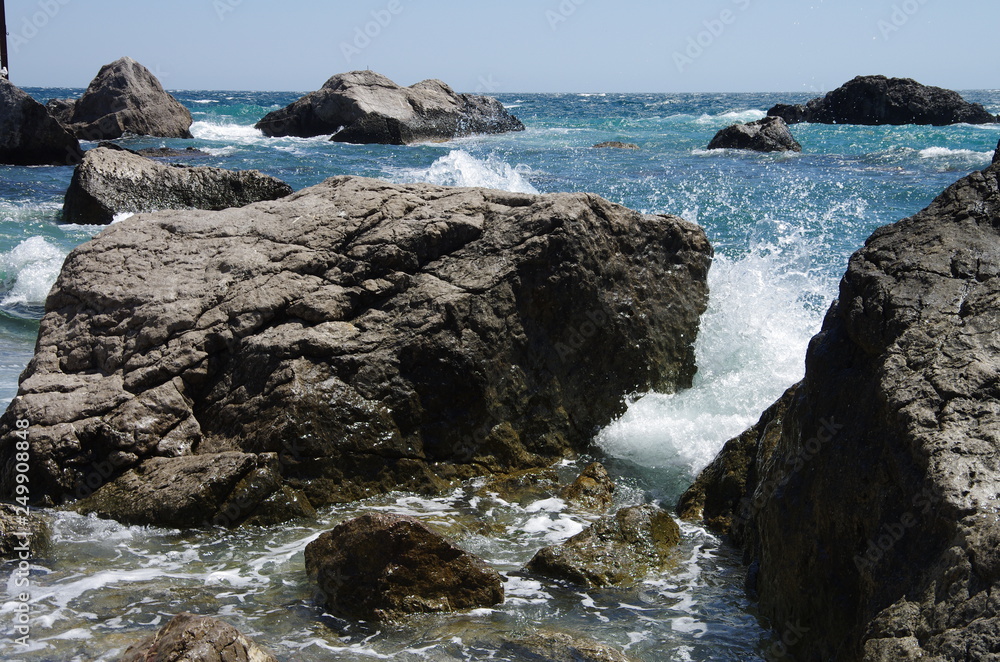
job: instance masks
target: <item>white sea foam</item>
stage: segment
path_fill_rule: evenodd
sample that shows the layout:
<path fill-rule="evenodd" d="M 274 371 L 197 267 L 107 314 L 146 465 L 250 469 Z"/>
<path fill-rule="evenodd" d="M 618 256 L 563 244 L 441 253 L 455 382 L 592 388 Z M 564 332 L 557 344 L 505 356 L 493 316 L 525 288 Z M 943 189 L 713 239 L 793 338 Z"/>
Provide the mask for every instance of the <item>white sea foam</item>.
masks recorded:
<path fill-rule="evenodd" d="M 127 220 L 135 215 L 133 212 L 122 212 L 114 215 L 113 217 L 112 224 L 119 223 L 123 221 Z"/>
<path fill-rule="evenodd" d="M 0 305 L 5 306 L 22 304 L 37 305 L 44 303 L 49 291 L 54 283 L 67 253 L 42 238 L 36 236 L 23 241 L 11 250 L 0 255 L 0 289 L 3 293 Z"/>
<path fill-rule="evenodd" d="M 264 138 L 264 133 L 250 125 L 243 125 L 232 123 L 223 123 L 203 121 L 198 121 L 193 123 L 190 130 L 195 139 L 242 144 L 255 144 L 261 142 Z"/>
<path fill-rule="evenodd" d="M 765 111 L 753 109 L 755 110 L 732 111 L 716 115 L 704 114 L 695 120 L 695 123 L 706 125 L 744 123 L 762 119 L 767 116 Z"/>
<path fill-rule="evenodd" d="M 208 99 L 202 99 L 198 100 L 193 100 L 192 103 L 201 104 L 207 104 L 220 103 L 216 100 Z"/>
<path fill-rule="evenodd" d="M 393 178 L 400 183 L 408 183 L 423 182 L 447 186 L 474 187 L 482 187 L 524 193 L 539 193 L 522 174 L 522 170 L 493 157 L 481 160 L 462 150 L 455 150 L 438 159 L 427 169 L 408 169 L 397 172 Z"/>
<path fill-rule="evenodd" d="M 928 159 L 958 157 L 964 157 L 974 159 L 989 160 L 993 157 L 994 151 L 986 151 L 982 152 L 966 149 L 954 149 L 943 147 L 931 147 L 919 151 L 920 158 Z"/>

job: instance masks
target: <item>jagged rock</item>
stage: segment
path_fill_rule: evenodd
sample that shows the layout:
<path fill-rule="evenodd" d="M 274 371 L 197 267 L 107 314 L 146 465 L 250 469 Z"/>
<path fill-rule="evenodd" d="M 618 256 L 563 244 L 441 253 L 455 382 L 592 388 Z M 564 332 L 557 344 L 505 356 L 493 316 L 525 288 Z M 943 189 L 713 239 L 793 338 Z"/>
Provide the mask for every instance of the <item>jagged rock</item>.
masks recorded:
<path fill-rule="evenodd" d="M 174 457 L 153 457 L 106 484 L 75 504 L 75 509 L 82 513 L 114 518 L 126 524 L 156 525 L 186 528 L 220 526 L 232 527 L 241 524 L 270 524 L 298 517 L 312 517 L 316 514 L 307 498 L 283 485 L 277 455 L 272 453 L 254 454 L 225 452 Z"/>
<path fill-rule="evenodd" d="M 615 485 L 604 466 L 597 461 L 587 466 L 576 480 L 570 485 L 565 487 L 561 492 L 562 498 L 569 502 L 573 502 L 588 508 L 605 509 L 612 505 Z"/>
<path fill-rule="evenodd" d="M 43 556 L 48 552 L 50 543 L 50 532 L 48 524 L 42 517 L 35 513 L 12 504 L 0 503 L 0 560 L 13 559 L 26 560 Z"/>
<path fill-rule="evenodd" d="M 701 228 L 675 217 L 642 215 L 588 194 L 534 195 L 338 177 L 280 200 L 220 212 L 178 211 L 143 214 L 113 225 L 69 255 L 47 302 L 36 352 L 0 425 L 0 494 L 14 491 L 11 469 L 17 419 L 32 421 L 31 497 L 61 502 L 154 458 L 233 451 L 277 454 L 285 484 L 304 491 L 315 506 L 353 500 L 389 489 L 436 490 L 459 478 L 538 467 L 588 447 L 594 431 L 624 412 L 626 394 L 690 386 L 695 371 L 693 345 L 706 300 L 711 248 Z"/>
<path fill-rule="evenodd" d="M 192 120 L 190 112 L 165 90 L 155 76 L 145 67 L 131 58 L 125 57 L 103 67 L 79 100 L 53 100 L 48 103 L 49 111 L 70 131 L 80 139 L 92 141 L 117 139 L 128 133 L 132 134 L 170 138 L 192 138 L 190 131 Z"/>
<path fill-rule="evenodd" d="M 41 104 L 4 78 L 0 76 L 0 163 L 20 166 L 43 165 L 71 165 L 79 162 L 82 157 L 79 141 L 55 120 Z"/>
<path fill-rule="evenodd" d="M 593 148 L 604 149 L 614 149 L 637 150 L 641 148 L 637 145 L 632 143 L 628 143 L 617 141 L 606 141 L 608 142 L 603 142 L 593 145 Z"/>
<path fill-rule="evenodd" d="M 243 206 L 263 200 L 274 200 L 292 194 L 291 187 L 277 179 L 256 171 L 232 171 L 210 167 L 193 167 L 161 163 L 127 150 L 99 146 L 87 152 L 82 162 L 76 169 L 65 197 L 62 221 L 76 224 L 110 224 L 116 215 L 127 212 L 134 213 L 167 209 L 200 209 L 217 210 Z"/>
<path fill-rule="evenodd" d="M 495 98 L 456 93 L 440 80 L 426 80 L 409 87 L 400 87 L 386 77 L 371 71 L 355 71 L 331 77 L 321 89 L 305 96 L 283 109 L 269 113 L 255 126 L 267 136 L 289 136 L 308 137 L 333 134 L 333 141 L 366 144 L 390 144 L 401 145 L 422 142 L 435 142 L 475 134 L 493 134 L 524 130 L 523 124 L 513 116 Z"/>
<path fill-rule="evenodd" d="M 120 662 L 279 662 L 275 656 L 252 641 L 229 624 L 214 618 L 186 613 L 180 613 L 154 635 L 128 648 Z"/>
<path fill-rule="evenodd" d="M 735 468 L 723 454 L 704 474 L 705 513 L 713 499 L 715 512 L 746 510 L 730 526 L 750 565 L 748 588 L 759 597 L 759 612 L 772 624 L 792 623 L 809 633 L 788 652 L 801 661 L 928 659 L 952 662 L 992 659 L 1000 653 L 1000 390 L 1000 304 L 1000 167 L 999 163 L 960 180 L 917 215 L 876 231 L 851 259 L 836 301 L 807 352 L 805 380 L 789 394 L 779 429 L 749 436 L 743 491 L 733 489 L 740 481 L 724 477 Z"/>
<path fill-rule="evenodd" d="M 533 662 L 631 662 L 633 660 L 617 649 L 589 638 L 574 634 L 549 630 L 544 630 L 535 634 L 515 639 L 508 639 L 502 643 L 501 650 L 507 654 L 513 654 L 519 659 L 531 660 Z"/>
<path fill-rule="evenodd" d="M 764 152 L 792 151 L 801 152 L 802 148 L 792 135 L 785 121 L 779 117 L 766 117 L 760 120 L 744 124 L 736 124 L 719 131 L 708 145 L 708 150 L 721 149 L 737 149 Z"/>
<path fill-rule="evenodd" d="M 993 157 L 992 162 L 992 163 L 996 164 L 994 163 L 1000 162 L 1000 142 L 998 142 L 998 145 Z"/>
<path fill-rule="evenodd" d="M 996 123 L 999 119 L 985 110 L 981 104 L 967 102 L 956 92 L 937 87 L 923 85 L 911 79 L 889 78 L 882 76 L 859 76 L 823 97 L 816 98 L 803 105 L 778 104 L 768 111 L 768 115 L 782 118 L 789 124 L 805 122 L 833 124 L 884 125 L 947 125 L 959 123 L 980 124 Z"/>
<path fill-rule="evenodd" d="M 308 574 L 318 585 L 321 592 L 319 602 L 333 613 L 355 619 L 386 621 L 397 619 L 408 614 L 428 612 L 449 612 L 496 605 L 504 601 L 501 576 L 481 559 L 456 547 L 449 541 L 414 518 L 383 513 L 371 513 L 348 521 L 323 534 L 305 548 L 305 561 Z"/>
<path fill-rule="evenodd" d="M 546 547 L 537 552 L 525 568 L 529 572 L 564 580 L 590 587 L 627 586 L 642 580 L 651 570 L 663 566 L 680 540 L 680 529 L 668 513 L 655 506 L 646 505 L 621 509 L 613 515 L 605 517 L 560 545 Z"/>

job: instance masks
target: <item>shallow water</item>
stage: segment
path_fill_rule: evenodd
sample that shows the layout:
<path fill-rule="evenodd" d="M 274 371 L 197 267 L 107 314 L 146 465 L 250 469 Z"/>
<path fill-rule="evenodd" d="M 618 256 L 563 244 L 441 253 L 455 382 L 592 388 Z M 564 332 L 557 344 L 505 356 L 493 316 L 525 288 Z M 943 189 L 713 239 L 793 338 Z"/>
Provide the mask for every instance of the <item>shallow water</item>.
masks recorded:
<path fill-rule="evenodd" d="M 803 372 L 803 352 L 835 293 L 847 260 L 874 228 L 910 215 L 967 172 L 989 165 L 1000 127 L 867 127 L 799 125 L 791 128 L 806 151 L 799 156 L 704 151 L 715 131 L 736 121 L 758 119 L 775 102 L 805 100 L 797 95 L 501 95 L 529 129 L 523 133 L 408 147 L 344 145 L 316 139 L 266 139 L 251 126 L 264 113 L 294 100 L 296 94 L 197 91 L 176 93 L 195 115 L 194 140 L 127 139 L 127 147 L 194 146 L 209 153 L 190 163 L 265 171 L 299 188 L 342 174 L 454 185 L 481 185 L 529 192 L 590 191 L 647 213 L 676 213 L 704 226 L 718 253 L 710 277 L 712 296 L 697 344 L 699 369 L 694 388 L 677 394 L 634 395 L 627 413 L 596 436 L 594 450 L 619 482 L 619 505 L 653 501 L 669 507 L 727 439 L 743 430 Z M 32 649 L 14 649 L 10 631 L 16 591 L 12 564 L 3 565 L 6 590 L 0 610 L 0 648 L 30 660 L 113 660 L 132 643 L 184 610 L 220 616 L 287 659 L 501 660 L 497 640 L 544 624 L 615 644 L 641 660 L 750 660 L 766 658 L 772 636 L 760 628 L 741 590 L 743 574 L 735 554 L 703 529 L 687 525 L 675 563 L 634 589 L 587 591 L 523 575 L 518 571 L 537 549 L 579 532 L 594 516 L 547 497 L 510 503 L 474 482 L 435 499 L 399 493 L 322 511 L 320 520 L 273 527 L 193 532 L 133 527 L 65 513 L 52 514 L 55 537 L 51 557 L 37 560 L 32 569 Z M 334 524 L 371 508 L 420 516 L 492 563 L 506 576 L 507 602 L 499 609 L 449 616 L 420 616 L 393 627 L 343 623 L 315 608 L 304 574 L 302 551 L 309 541 Z M 16 392 L 17 376 L 31 357 L 44 299 L 66 254 L 101 228 L 59 225 L 58 214 L 71 168 L 0 168 L 0 398 L 6 403 Z M 1000 92 L 969 92 L 964 96 L 1000 113 Z M 609 139 L 638 143 L 639 151 L 593 150 L 589 146 Z M 80 91 L 30 90 L 41 100 Z M 575 461 L 558 468 L 567 481 L 583 466 Z"/>

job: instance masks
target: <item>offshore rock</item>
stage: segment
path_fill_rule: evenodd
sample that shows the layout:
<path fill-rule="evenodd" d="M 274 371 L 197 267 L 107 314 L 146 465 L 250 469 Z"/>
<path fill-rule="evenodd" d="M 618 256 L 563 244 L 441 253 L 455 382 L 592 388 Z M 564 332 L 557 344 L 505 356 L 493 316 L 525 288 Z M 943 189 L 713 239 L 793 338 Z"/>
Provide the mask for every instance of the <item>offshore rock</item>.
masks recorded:
<path fill-rule="evenodd" d="M 79 100 L 51 100 L 48 105 L 49 110 L 63 125 L 80 139 L 92 141 L 117 139 L 126 134 L 142 135 L 169 138 L 192 138 L 190 131 L 192 120 L 190 112 L 165 90 L 155 76 L 145 67 L 131 58 L 125 57 L 103 67 Z"/>
<path fill-rule="evenodd" d="M 332 613 L 354 619 L 384 621 L 398 619 L 412 613 L 449 612 L 492 606 L 503 602 L 504 594 L 501 576 L 481 559 L 458 548 L 415 518 L 375 512 L 344 522 L 310 543 L 305 550 L 306 569 L 321 591 L 319 602 Z"/>
<path fill-rule="evenodd" d="M 118 214 L 170 209 L 197 209 L 218 210 L 246 205 L 263 200 L 274 200 L 292 194 L 291 187 L 277 179 L 256 171 L 232 171 L 210 167 L 193 167 L 160 163 L 133 152 L 119 148 L 99 147 L 86 152 L 82 163 L 76 169 L 65 197 L 62 220 L 67 223 L 82 224 L 110 224 Z"/>
<path fill-rule="evenodd" d="M 214 618 L 186 613 L 180 613 L 154 635 L 139 643 L 128 647 L 120 662 L 279 662 L 275 656 L 252 641 L 229 624 Z"/>
<path fill-rule="evenodd" d="M 608 141 L 593 145 L 593 148 L 602 149 L 615 149 L 636 150 L 640 149 L 639 145 L 617 141 Z"/>
<path fill-rule="evenodd" d="M 766 117 L 760 120 L 744 124 L 736 124 L 719 131 L 708 145 L 708 150 L 721 149 L 734 149 L 749 150 L 761 152 L 771 152 L 788 151 L 801 152 L 802 148 L 792 135 L 785 121 L 779 117 Z"/>
<path fill-rule="evenodd" d="M 31 496 L 63 503 L 152 459 L 227 452 L 276 453 L 283 481 L 318 506 L 400 488 L 421 491 L 441 490 L 449 480 L 542 466 L 588 447 L 594 431 L 624 412 L 626 394 L 688 387 L 695 372 L 693 345 L 706 300 L 711 248 L 701 228 L 676 217 L 643 215 L 588 194 L 533 195 L 339 177 L 275 201 L 222 211 L 170 211 L 136 216 L 111 226 L 69 255 L 46 304 L 35 356 L 22 376 L 18 393 L 0 422 L 0 494 L 12 494 L 16 419 L 31 420 Z"/>
<path fill-rule="evenodd" d="M 426 80 L 409 87 L 401 87 L 386 77 L 371 71 L 355 71 L 337 75 L 329 79 L 320 90 L 310 93 L 285 108 L 268 114 L 255 127 L 268 136 L 287 136 L 308 137 L 333 134 L 333 141 L 363 144 L 387 144 L 402 145 L 423 142 L 438 142 L 475 134 L 494 134 L 524 130 L 524 125 L 506 110 L 500 102 L 490 97 L 456 93 L 440 80 Z"/>
<path fill-rule="evenodd" d="M 832 124 L 883 125 L 947 125 L 960 123 L 979 124 L 995 123 L 999 119 L 985 110 L 981 104 L 967 102 L 956 92 L 937 87 L 923 85 L 911 79 L 889 78 L 882 76 L 859 76 L 823 97 L 816 98 L 803 105 L 778 104 L 769 110 L 768 115 L 782 118 L 789 124 L 805 122 Z"/>
<path fill-rule="evenodd" d="M 44 106 L 4 78 L 0 77 L 0 164 L 24 166 L 45 165 L 71 165 L 80 162 L 82 154 L 78 140 L 52 117 Z"/>
<path fill-rule="evenodd" d="M 615 486 L 606 469 L 601 463 L 595 462 L 587 466 L 576 480 L 561 491 L 560 496 L 567 501 L 589 508 L 601 510 L 609 508 L 612 504 Z"/>
<path fill-rule="evenodd" d="M 663 566 L 680 541 L 680 528 L 667 512 L 651 505 L 622 508 L 613 515 L 605 517 L 560 545 L 542 548 L 524 568 L 529 572 L 568 581 L 588 587 L 629 586 L 639 582 L 652 570 Z"/>
<path fill-rule="evenodd" d="M 822 329 L 808 347 L 805 379 L 747 435 L 743 460 L 734 461 L 731 445 L 701 477 L 705 515 L 726 522 L 750 564 L 748 588 L 759 597 L 761 614 L 779 629 L 786 623 L 808 632 L 791 652 L 800 660 L 882 661 L 917 658 L 959 662 L 992 659 L 1000 655 L 1000 383 L 1000 258 L 1000 167 L 999 163 L 958 181 L 917 215 L 877 230 L 853 257 Z"/>

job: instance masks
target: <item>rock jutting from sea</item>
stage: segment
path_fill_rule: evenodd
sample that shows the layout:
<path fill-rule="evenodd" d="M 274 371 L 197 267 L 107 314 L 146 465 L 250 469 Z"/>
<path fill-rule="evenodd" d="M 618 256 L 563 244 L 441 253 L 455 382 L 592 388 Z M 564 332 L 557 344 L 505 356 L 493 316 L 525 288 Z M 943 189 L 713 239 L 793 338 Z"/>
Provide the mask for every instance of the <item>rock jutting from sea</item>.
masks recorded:
<path fill-rule="evenodd" d="M 129 57 L 124 57 L 102 67 L 79 100 L 50 100 L 47 105 L 49 112 L 68 130 L 82 140 L 113 140 L 129 134 L 169 138 L 192 138 L 190 131 L 192 120 L 190 112 L 162 87 L 161 83 L 146 67 Z"/>
<path fill-rule="evenodd" d="M 962 662 L 997 658 L 1000 647 L 1000 354 L 1000 163 L 958 181 L 917 215 L 877 230 L 851 259 L 838 296 L 807 352 L 805 379 L 763 415 L 757 426 L 730 442 L 681 501 L 682 516 L 697 517 L 732 536 L 749 564 L 747 588 L 758 597 L 760 614 L 779 632 L 788 627 L 800 633 L 790 651 L 799 660 L 883 662 L 922 659 Z"/>
<path fill-rule="evenodd" d="M 25 92 L 11 83 L 6 78 L 0 77 L 0 164 L 21 166 L 52 165 L 72 165 L 80 162 L 82 153 L 78 140 L 52 117 L 43 105 L 37 102 Z"/>
<path fill-rule="evenodd" d="M 923 85 L 911 79 L 876 76 L 859 76 L 824 96 L 816 98 L 803 105 L 778 104 L 768 111 L 769 116 L 781 117 L 789 124 L 805 122 L 829 124 L 884 125 L 948 125 L 961 123 L 978 124 L 996 123 L 998 118 L 986 111 L 981 104 L 967 102 L 956 92 L 937 87 Z"/>
<path fill-rule="evenodd" d="M 386 77 L 371 71 L 354 71 L 333 76 L 320 89 L 305 96 L 283 109 L 271 112 L 256 124 L 256 128 L 271 137 L 293 136 L 304 137 L 332 135 L 332 141 L 363 144 L 386 144 L 403 145 L 422 142 L 438 142 L 475 134 L 494 134 L 525 130 L 524 125 L 492 97 L 456 93 L 440 80 L 425 80 L 408 87 L 401 87 Z"/>
<path fill-rule="evenodd" d="M 801 146 L 791 133 L 785 121 L 779 117 L 766 117 L 760 120 L 743 124 L 737 124 L 720 130 L 709 143 L 707 149 L 711 150 L 720 149 L 736 149 L 763 152 L 781 152 L 785 151 L 802 152 Z"/>
<path fill-rule="evenodd" d="M 118 222 L 70 254 L 48 299 L 35 354 L 0 425 L 0 493 L 11 495 L 15 420 L 32 421 L 31 496 L 59 503 L 80 499 L 83 510 L 135 522 L 185 526 L 253 520 L 259 507 L 265 520 L 397 488 L 420 492 L 441 489 L 454 479 L 540 466 L 587 447 L 595 430 L 623 412 L 627 393 L 687 388 L 695 373 L 694 343 L 707 300 L 707 276 L 713 253 L 702 229 L 677 217 L 644 215 L 587 194 L 536 195 L 337 177 L 277 201 L 220 211 L 163 211 Z M 171 499 L 155 499 L 158 488 L 170 484 Z"/>

